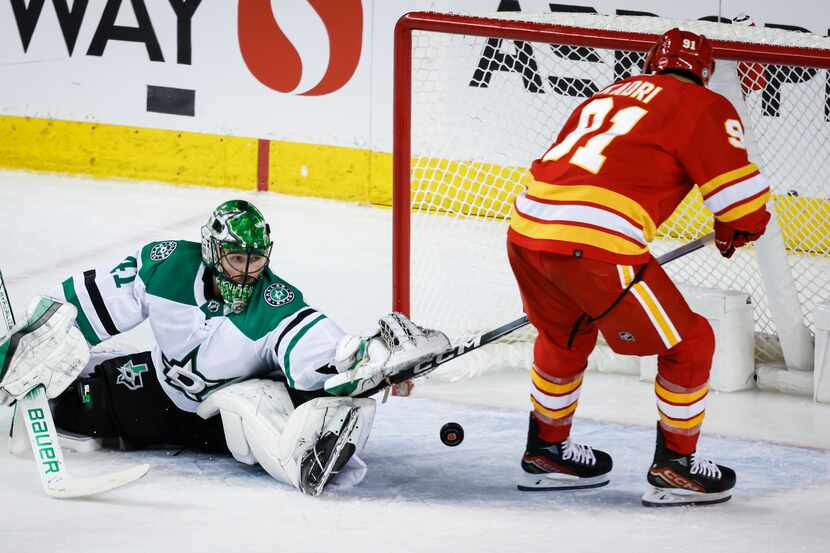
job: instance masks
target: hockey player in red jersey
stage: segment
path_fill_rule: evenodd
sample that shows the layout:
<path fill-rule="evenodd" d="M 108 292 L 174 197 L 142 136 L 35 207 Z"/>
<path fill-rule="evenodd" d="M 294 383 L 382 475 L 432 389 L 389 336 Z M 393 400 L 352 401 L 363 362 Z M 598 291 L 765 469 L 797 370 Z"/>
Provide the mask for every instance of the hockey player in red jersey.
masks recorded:
<path fill-rule="evenodd" d="M 603 486 L 608 483 L 613 460 L 606 452 L 572 442 L 569 436 L 587 360 L 600 330 L 614 352 L 632 355 L 658 355 L 658 373 L 655 384 L 659 417 L 656 453 L 647 477 L 652 489 L 642 497 L 646 505 L 709 503 L 729 500 L 735 481 L 735 471 L 696 456 L 714 347 L 714 334 L 706 319 L 692 311 L 669 277 L 651 255 L 646 244 L 695 185 L 701 190 L 705 206 L 713 213 L 717 247 L 727 259 L 735 249 L 763 235 L 769 216 L 765 207 L 770 191 L 757 166 L 748 160 L 741 119 L 727 99 L 705 87 L 715 67 L 711 46 L 705 37 L 673 28 L 660 37 L 645 59 L 643 75 L 628 78 L 608 86 L 579 105 L 562 128 L 555 143 L 530 168 L 534 181 L 516 198 L 508 233 L 508 255 L 529 319 L 540 332 L 534 346 L 531 393 L 532 408 L 520 490 L 573 489 Z"/>

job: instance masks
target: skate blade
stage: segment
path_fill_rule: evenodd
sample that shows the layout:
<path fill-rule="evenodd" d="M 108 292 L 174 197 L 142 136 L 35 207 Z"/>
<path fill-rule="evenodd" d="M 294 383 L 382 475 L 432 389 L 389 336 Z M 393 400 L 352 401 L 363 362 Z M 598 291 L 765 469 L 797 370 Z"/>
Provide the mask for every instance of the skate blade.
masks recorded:
<path fill-rule="evenodd" d="M 651 507 L 664 507 L 713 504 L 722 503 L 728 501 L 732 495 L 732 490 L 714 493 L 704 493 L 674 488 L 665 488 L 651 487 L 642 497 L 641 501 L 644 506 Z"/>
<path fill-rule="evenodd" d="M 582 478 L 571 475 L 552 473 L 537 474 L 527 473 L 523 471 L 517 483 L 517 489 L 521 491 L 564 491 L 596 488 L 604 486 L 608 484 L 610 480 L 608 473 L 596 477 Z"/>

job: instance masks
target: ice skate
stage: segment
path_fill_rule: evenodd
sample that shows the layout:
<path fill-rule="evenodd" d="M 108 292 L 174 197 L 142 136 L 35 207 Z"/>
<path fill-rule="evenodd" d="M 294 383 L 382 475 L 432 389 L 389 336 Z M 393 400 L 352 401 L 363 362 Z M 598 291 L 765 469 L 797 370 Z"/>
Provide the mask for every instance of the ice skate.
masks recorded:
<path fill-rule="evenodd" d="M 663 434 L 658 423 L 657 434 L 657 444 L 653 463 L 648 472 L 647 479 L 652 488 L 642 496 L 642 504 L 652 507 L 711 504 L 728 501 L 731 497 L 736 478 L 734 470 L 699 457 L 695 453 L 684 455 L 674 452 L 666 447 Z"/>

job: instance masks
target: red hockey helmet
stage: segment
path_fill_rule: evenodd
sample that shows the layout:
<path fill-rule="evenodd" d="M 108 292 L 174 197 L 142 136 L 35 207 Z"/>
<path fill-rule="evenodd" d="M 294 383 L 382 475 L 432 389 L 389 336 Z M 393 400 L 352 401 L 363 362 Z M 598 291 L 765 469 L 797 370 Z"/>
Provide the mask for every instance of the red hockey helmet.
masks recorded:
<path fill-rule="evenodd" d="M 714 71 L 715 63 L 712 48 L 705 36 L 674 28 L 662 35 L 648 53 L 643 66 L 643 72 L 649 74 L 671 69 L 681 70 L 693 74 L 705 87 Z"/>

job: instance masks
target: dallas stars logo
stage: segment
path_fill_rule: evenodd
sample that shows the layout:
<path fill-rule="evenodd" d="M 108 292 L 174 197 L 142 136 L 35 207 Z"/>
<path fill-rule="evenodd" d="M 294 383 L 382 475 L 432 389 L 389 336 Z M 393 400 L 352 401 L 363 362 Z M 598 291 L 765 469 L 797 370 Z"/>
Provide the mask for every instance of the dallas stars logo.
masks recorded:
<path fill-rule="evenodd" d="M 196 369 L 196 359 L 199 347 L 197 347 L 181 360 L 169 359 L 162 353 L 162 359 L 164 366 L 163 373 L 166 382 L 180 391 L 188 398 L 199 403 L 214 389 L 228 382 L 233 379 L 226 379 L 212 380 L 207 378 Z"/>
<path fill-rule="evenodd" d="M 177 242 L 173 241 L 163 241 L 165 242 L 160 242 L 154 245 L 150 252 L 149 257 L 151 261 L 161 261 L 166 259 L 177 249 Z"/>
<path fill-rule="evenodd" d="M 294 292 L 284 285 L 280 283 L 275 283 L 268 286 L 264 291 L 264 299 L 271 307 L 278 307 L 290 303 L 294 300 L 295 296 Z"/>
<path fill-rule="evenodd" d="M 116 384 L 122 384 L 131 390 L 135 391 L 143 387 L 142 373 L 148 372 L 148 366 L 145 364 L 134 365 L 131 359 L 127 363 L 118 368 L 120 375 L 117 377 Z"/>

